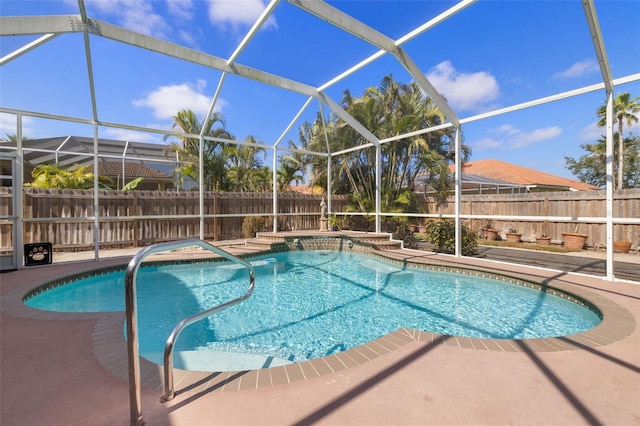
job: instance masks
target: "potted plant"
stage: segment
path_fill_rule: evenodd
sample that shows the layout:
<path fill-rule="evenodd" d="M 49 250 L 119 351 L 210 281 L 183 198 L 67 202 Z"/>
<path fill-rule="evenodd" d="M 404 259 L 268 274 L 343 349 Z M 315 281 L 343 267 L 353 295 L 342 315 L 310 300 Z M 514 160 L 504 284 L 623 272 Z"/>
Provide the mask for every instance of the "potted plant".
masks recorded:
<path fill-rule="evenodd" d="M 542 245 L 550 245 L 551 237 L 548 236 L 544 233 L 543 232 L 540 236 L 536 237 L 536 240 L 537 244 Z"/>
<path fill-rule="evenodd" d="M 613 251 L 616 253 L 628 253 L 632 245 L 632 241 L 616 240 L 613 243 Z"/>
<path fill-rule="evenodd" d="M 421 224 L 423 225 L 418 225 L 418 229 L 419 233 L 423 234 L 427 232 L 427 225 L 425 224 Z"/>
<path fill-rule="evenodd" d="M 566 248 L 573 249 L 581 250 L 584 248 L 588 235 L 579 233 L 577 231 L 578 226 L 573 232 L 562 232 L 563 239 L 563 243 Z"/>
<path fill-rule="evenodd" d="M 494 241 L 498 239 L 498 235 L 499 231 L 497 229 L 493 228 L 491 221 L 487 221 L 485 225 L 482 230 L 483 232 L 483 237 L 488 240 Z"/>
<path fill-rule="evenodd" d="M 517 243 L 521 241 L 521 238 L 522 234 L 517 232 L 517 228 L 509 228 L 508 232 L 506 234 L 506 238 L 508 242 L 512 242 Z"/>
<path fill-rule="evenodd" d="M 333 231 L 337 231 L 340 230 L 340 221 L 337 216 L 333 215 L 329 217 L 328 220 L 329 229 Z"/>

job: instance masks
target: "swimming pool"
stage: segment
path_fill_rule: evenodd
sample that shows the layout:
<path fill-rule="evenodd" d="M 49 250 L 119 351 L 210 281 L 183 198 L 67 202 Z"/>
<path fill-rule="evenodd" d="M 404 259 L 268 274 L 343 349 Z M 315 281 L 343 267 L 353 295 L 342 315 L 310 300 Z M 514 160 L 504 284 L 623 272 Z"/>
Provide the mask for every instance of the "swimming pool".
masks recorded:
<path fill-rule="evenodd" d="M 184 369 L 229 371 L 278 365 L 321 357 L 361 345 L 403 327 L 443 334 L 496 339 L 523 339 L 559 336 L 583 332 L 598 324 L 602 319 L 593 311 L 549 292 L 477 276 L 408 268 L 358 253 L 334 251 L 304 251 L 273 254 L 253 260 L 256 273 L 256 287 L 250 299 L 186 328 L 176 343 L 176 366 Z M 231 263 L 208 263 L 176 264 L 145 267 L 138 272 L 138 306 L 141 356 L 161 365 L 165 341 L 174 326 L 185 317 L 242 295 L 247 290 L 248 272 Z M 33 308 L 69 312 L 124 311 L 124 270 L 85 278 L 51 289 L 27 299 L 25 303 Z"/>

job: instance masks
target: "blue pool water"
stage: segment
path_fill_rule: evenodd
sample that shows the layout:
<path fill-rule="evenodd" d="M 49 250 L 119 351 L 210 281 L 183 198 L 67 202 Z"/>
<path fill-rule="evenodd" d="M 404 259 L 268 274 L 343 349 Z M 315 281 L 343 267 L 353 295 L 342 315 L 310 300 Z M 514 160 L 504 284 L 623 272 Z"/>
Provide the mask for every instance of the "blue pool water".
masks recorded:
<path fill-rule="evenodd" d="M 271 255 L 255 262 L 256 283 L 253 295 L 247 300 L 188 327 L 181 334 L 175 347 L 177 366 L 203 370 L 202 359 L 212 352 L 218 356 L 217 370 L 239 370 L 241 359 L 247 359 L 252 368 L 313 359 L 352 348 L 404 327 L 444 334 L 481 338 L 522 339 L 568 335 L 588 330 L 601 322 L 600 318 L 588 309 L 549 293 L 496 280 L 460 274 L 405 268 L 360 254 L 329 251 L 305 251 Z M 141 268 L 137 279 L 140 349 L 141 356 L 161 364 L 165 341 L 173 328 L 183 318 L 240 296 L 247 291 L 249 280 L 247 270 L 229 263 L 199 263 L 166 265 Z M 70 312 L 124 311 L 124 271 L 90 277 L 49 290 L 25 301 L 28 306 L 46 310 Z M 223 361 L 219 354 L 231 354 L 231 365 L 222 368 Z"/>

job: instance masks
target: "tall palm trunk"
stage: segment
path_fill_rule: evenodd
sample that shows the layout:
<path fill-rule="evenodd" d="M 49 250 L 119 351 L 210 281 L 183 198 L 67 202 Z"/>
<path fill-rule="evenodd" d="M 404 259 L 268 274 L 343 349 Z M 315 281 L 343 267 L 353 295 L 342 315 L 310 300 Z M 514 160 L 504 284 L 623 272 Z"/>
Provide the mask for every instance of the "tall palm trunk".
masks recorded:
<path fill-rule="evenodd" d="M 618 117 L 619 132 L 618 133 L 618 164 L 617 189 L 623 189 L 623 175 L 624 153 L 624 149 L 623 126 L 623 115 L 619 114 Z"/>

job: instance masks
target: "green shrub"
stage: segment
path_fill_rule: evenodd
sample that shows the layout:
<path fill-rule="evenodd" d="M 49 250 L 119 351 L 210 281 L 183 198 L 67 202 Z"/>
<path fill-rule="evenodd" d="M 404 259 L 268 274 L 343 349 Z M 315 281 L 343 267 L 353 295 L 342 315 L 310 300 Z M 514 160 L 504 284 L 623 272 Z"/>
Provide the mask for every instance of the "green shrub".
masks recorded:
<path fill-rule="evenodd" d="M 407 225 L 407 219 L 403 217 L 382 217 L 381 220 L 381 231 L 384 232 L 395 233 L 399 227 Z"/>
<path fill-rule="evenodd" d="M 277 223 L 277 231 L 281 232 L 292 231 L 290 226 L 287 217 L 283 216 L 278 216 Z M 265 225 L 263 231 L 271 232 L 273 229 L 273 216 L 268 216 L 265 220 Z"/>
<path fill-rule="evenodd" d="M 447 253 L 455 253 L 455 223 L 451 220 L 445 219 L 441 219 L 436 221 L 431 221 L 427 223 L 426 235 L 426 239 L 434 245 L 437 251 Z M 463 224 L 461 233 L 462 241 L 462 255 L 467 256 L 478 255 L 477 235 Z"/>
<path fill-rule="evenodd" d="M 260 232 L 266 229 L 266 221 L 265 217 L 261 216 L 248 216 L 244 218 L 242 225 L 242 231 L 246 238 L 254 238 L 257 232 Z"/>
<path fill-rule="evenodd" d="M 343 229 L 349 229 L 355 231 L 362 231 L 369 232 L 375 228 L 375 217 L 371 216 L 360 216 L 354 215 L 349 217 L 346 224 L 344 224 Z"/>
<path fill-rule="evenodd" d="M 402 240 L 404 248 L 417 249 L 417 241 L 414 235 L 409 229 L 407 225 L 401 225 L 403 224 L 397 226 L 395 231 L 392 235 L 392 238 L 396 240 Z"/>

